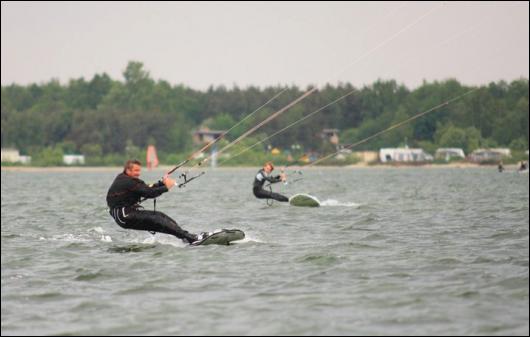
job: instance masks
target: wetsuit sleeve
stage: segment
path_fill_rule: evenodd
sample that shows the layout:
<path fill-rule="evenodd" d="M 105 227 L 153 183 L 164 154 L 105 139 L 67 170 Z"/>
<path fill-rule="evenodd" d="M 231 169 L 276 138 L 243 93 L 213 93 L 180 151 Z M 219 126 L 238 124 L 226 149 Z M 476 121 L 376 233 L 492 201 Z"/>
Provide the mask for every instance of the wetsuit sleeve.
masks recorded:
<path fill-rule="evenodd" d="M 147 185 L 142 181 L 143 182 L 139 182 L 136 186 L 135 191 L 139 196 L 146 198 L 155 198 L 168 191 L 167 187 L 163 184 L 160 186 L 159 182 L 152 187 L 150 187 Z"/>
<path fill-rule="evenodd" d="M 162 182 L 164 181 L 159 180 L 157 183 L 151 184 L 153 185 L 149 187 L 161 187 L 166 185 Z"/>
<path fill-rule="evenodd" d="M 281 177 L 278 175 L 279 176 L 271 177 L 265 177 L 265 179 L 271 183 L 276 183 L 281 181 Z"/>

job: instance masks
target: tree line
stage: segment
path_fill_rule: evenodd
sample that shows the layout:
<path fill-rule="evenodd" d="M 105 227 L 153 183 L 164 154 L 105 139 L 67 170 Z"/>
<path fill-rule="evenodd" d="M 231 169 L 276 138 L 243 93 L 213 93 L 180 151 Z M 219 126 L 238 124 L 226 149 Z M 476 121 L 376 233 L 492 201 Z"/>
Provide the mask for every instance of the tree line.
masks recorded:
<path fill-rule="evenodd" d="M 163 80 L 154 81 L 142 63 L 130 61 L 123 73 L 124 81 L 114 80 L 106 74 L 97 74 L 91 80 L 73 79 L 63 86 L 57 80 L 24 86 L 14 84 L 1 87 L 1 147 L 14 147 L 37 158 L 45 158 L 60 153 L 83 153 L 92 164 L 119 164 L 125 156 L 142 156 L 147 145 L 155 144 L 162 160 L 173 161 L 193 151 L 198 146 L 192 143 L 192 132 L 200 127 L 221 130 L 228 129 L 282 90 L 284 93 L 227 135 L 227 141 L 234 139 L 273 113 L 303 94 L 308 88 L 273 86 L 263 88 L 252 86 L 246 88 L 217 86 L 201 91 L 181 85 L 173 85 Z M 351 94 L 301 123 L 276 136 L 253 150 L 262 153 L 269 145 L 282 149 L 290 149 L 295 144 L 303 152 L 328 153 L 334 149 L 319 136 L 323 128 L 335 128 L 340 130 L 340 143 L 351 144 L 416 114 L 422 112 L 472 89 L 453 79 L 443 81 L 425 82 L 413 91 L 393 80 L 380 80 L 358 89 L 347 83 L 324 86 L 282 115 L 267 125 L 244 143 L 249 144 L 290 124 L 346 94 Z M 528 79 L 520 78 L 509 83 L 500 81 L 481 86 L 473 93 L 424 117 L 362 145 L 358 150 L 377 150 L 382 147 L 394 147 L 406 142 L 410 146 L 420 146 L 432 153 L 437 147 L 461 147 L 467 153 L 479 147 L 509 147 L 515 150 L 528 150 L 529 124 Z"/>

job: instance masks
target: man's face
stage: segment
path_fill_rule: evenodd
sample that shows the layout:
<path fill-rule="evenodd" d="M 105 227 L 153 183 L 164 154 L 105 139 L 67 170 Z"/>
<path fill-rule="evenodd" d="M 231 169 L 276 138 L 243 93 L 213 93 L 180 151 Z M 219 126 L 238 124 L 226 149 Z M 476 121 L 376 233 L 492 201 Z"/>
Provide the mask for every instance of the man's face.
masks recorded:
<path fill-rule="evenodd" d="M 273 171 L 271 170 L 273 170 L 271 165 L 265 165 L 264 169 L 266 173 L 269 173 Z"/>
<path fill-rule="evenodd" d="M 126 174 L 131 177 L 135 178 L 139 178 L 140 176 L 141 170 L 141 166 L 136 164 L 133 164 L 131 168 L 126 169 Z"/>

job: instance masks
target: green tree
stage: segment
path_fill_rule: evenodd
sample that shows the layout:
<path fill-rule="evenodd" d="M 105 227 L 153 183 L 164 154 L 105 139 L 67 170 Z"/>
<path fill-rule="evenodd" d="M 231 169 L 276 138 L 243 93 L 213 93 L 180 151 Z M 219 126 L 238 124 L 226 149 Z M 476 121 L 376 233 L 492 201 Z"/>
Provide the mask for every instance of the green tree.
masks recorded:
<path fill-rule="evenodd" d="M 233 126 L 237 123 L 236 122 L 229 114 L 225 113 L 221 113 L 213 118 L 210 123 L 209 122 L 207 126 L 211 129 L 216 130 L 228 130 Z"/>
<path fill-rule="evenodd" d="M 528 144 L 527 140 L 523 137 L 521 137 L 514 140 L 510 143 L 509 148 L 515 150 L 519 151 L 523 151 L 528 149 Z"/>
<path fill-rule="evenodd" d="M 57 147 L 47 147 L 40 150 L 31 154 L 32 158 L 32 164 L 39 166 L 63 166 L 63 156 L 64 154 L 61 148 Z"/>
<path fill-rule="evenodd" d="M 130 61 L 123 73 L 123 81 L 113 80 L 106 74 L 95 75 L 89 82 L 82 78 L 73 79 L 63 86 L 55 80 L 40 84 L 2 86 L 1 109 L 1 146 L 14 146 L 23 152 L 36 152 L 45 148 L 64 147 L 82 149 L 85 144 L 99 145 L 101 152 L 90 157 L 100 156 L 100 163 L 115 163 L 124 160 L 128 139 L 143 152 L 146 145 L 154 140 L 160 154 L 177 157 L 192 150 L 191 132 L 203 123 L 215 129 L 228 129 L 276 95 L 283 92 L 257 113 L 227 135 L 226 140 L 233 140 L 301 95 L 307 88 L 272 86 L 263 88 L 253 87 L 212 87 L 205 91 L 194 90 L 183 85 L 172 86 L 166 81 L 153 81 L 141 62 Z M 456 81 L 426 82 L 414 90 L 409 90 L 395 81 L 378 80 L 371 85 L 356 89 L 350 84 L 326 85 L 256 132 L 270 135 L 320 109 L 341 96 L 349 95 L 300 123 L 278 134 L 264 144 L 287 149 L 296 143 L 307 151 L 321 149 L 322 141 L 319 135 L 323 128 L 339 128 L 341 143 L 350 144 L 369 137 L 405 119 L 443 103 L 469 90 Z M 395 146 L 407 139 L 409 144 L 422 144 L 429 147 L 456 145 L 463 146 L 467 152 L 476 148 L 496 145 L 522 147 L 529 137 L 528 79 L 520 79 L 508 83 L 500 81 L 481 87 L 470 95 L 442 107 L 408 124 L 380 135 L 356 147 L 357 150 L 369 149 L 376 150 L 383 146 Z M 248 160 L 261 158 L 258 154 L 254 158 L 249 154 Z M 255 148 L 263 154 L 264 147 Z"/>
<path fill-rule="evenodd" d="M 467 149 L 468 145 L 468 139 L 465 130 L 453 126 L 449 126 L 443 133 L 440 138 L 439 145 L 442 147 Z"/>

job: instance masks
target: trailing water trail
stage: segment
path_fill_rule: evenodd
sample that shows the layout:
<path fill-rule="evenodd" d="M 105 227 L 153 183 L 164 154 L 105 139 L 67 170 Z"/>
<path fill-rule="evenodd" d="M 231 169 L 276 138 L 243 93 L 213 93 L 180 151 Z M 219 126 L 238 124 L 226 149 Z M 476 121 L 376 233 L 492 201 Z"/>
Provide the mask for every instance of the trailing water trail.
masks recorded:
<path fill-rule="evenodd" d="M 321 202 L 321 206 L 334 207 L 349 207 L 358 208 L 362 206 L 362 204 L 353 202 L 343 202 L 333 199 L 328 199 Z"/>

